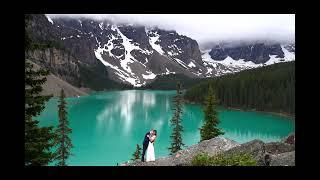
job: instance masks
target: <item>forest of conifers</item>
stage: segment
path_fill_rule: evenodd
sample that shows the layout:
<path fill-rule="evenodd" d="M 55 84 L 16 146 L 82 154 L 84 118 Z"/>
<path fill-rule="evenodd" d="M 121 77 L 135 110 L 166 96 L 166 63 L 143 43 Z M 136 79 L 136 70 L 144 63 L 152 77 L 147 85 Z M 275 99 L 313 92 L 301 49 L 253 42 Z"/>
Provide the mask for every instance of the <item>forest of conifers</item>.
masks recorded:
<path fill-rule="evenodd" d="M 280 63 L 259 68 L 242 71 L 238 73 L 221 76 L 207 80 L 188 89 L 185 94 L 185 99 L 194 102 L 203 103 L 208 90 L 209 85 L 211 85 L 215 92 L 219 100 L 219 104 L 225 107 L 227 107 L 256 110 L 277 112 L 282 113 L 286 113 L 291 115 L 295 115 L 295 61 L 292 62 Z"/>

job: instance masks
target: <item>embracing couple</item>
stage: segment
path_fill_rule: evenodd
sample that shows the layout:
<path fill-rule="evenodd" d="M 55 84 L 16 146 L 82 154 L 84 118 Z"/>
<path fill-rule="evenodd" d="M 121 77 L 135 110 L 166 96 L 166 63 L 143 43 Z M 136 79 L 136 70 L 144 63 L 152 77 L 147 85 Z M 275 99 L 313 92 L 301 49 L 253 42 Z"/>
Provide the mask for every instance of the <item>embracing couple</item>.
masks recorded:
<path fill-rule="evenodd" d="M 142 162 L 146 161 L 147 162 L 151 161 L 155 161 L 154 144 L 154 142 L 157 136 L 157 131 L 153 129 L 152 130 L 146 133 L 145 136 L 143 143 L 142 159 L 141 160 Z"/>

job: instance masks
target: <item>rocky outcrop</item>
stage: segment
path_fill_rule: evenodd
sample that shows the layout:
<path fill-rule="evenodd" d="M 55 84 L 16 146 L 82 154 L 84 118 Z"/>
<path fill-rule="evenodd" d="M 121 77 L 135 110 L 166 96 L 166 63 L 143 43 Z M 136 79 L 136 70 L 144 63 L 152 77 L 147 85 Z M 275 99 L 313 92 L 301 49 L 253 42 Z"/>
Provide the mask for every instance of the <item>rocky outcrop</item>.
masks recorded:
<path fill-rule="evenodd" d="M 171 156 L 157 159 L 155 162 L 145 162 L 137 161 L 127 165 L 131 166 L 181 166 L 188 165 L 194 156 L 200 153 L 207 153 L 210 155 L 214 155 L 238 146 L 241 145 L 236 142 L 226 138 L 214 138 L 212 139 L 203 141 L 198 144 L 191 146 L 186 149 L 182 150 Z"/>
<path fill-rule="evenodd" d="M 254 140 L 246 143 L 240 144 L 227 138 L 219 137 L 215 138 L 201 142 L 200 143 L 179 151 L 175 154 L 171 156 L 156 159 L 156 161 L 152 162 L 142 162 L 138 160 L 134 162 L 121 164 L 124 166 L 190 166 L 192 158 L 198 154 L 202 153 L 206 153 L 211 156 L 218 154 L 222 154 L 226 155 L 244 153 L 250 154 L 257 161 L 259 166 L 295 166 L 295 145 L 284 142 L 275 142 L 265 143 L 260 140 Z M 295 135 L 293 134 L 286 139 L 290 138 Z"/>
<path fill-rule="evenodd" d="M 270 160 L 270 166 L 295 166 L 295 151 L 290 151 L 292 152 L 287 152 L 274 155 L 271 155 Z"/>

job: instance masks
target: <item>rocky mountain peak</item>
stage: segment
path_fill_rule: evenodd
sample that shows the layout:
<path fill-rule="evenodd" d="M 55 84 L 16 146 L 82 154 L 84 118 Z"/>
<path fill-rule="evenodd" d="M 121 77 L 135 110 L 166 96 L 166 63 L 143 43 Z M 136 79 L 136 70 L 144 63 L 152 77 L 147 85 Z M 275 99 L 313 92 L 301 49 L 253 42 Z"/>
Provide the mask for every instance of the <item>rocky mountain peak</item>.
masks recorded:
<path fill-rule="evenodd" d="M 51 19 L 43 15 L 30 15 L 32 18 L 26 30 L 36 39 L 40 41 L 44 41 L 48 40 L 53 41 L 67 51 L 79 62 L 92 66 L 102 65 L 111 80 L 121 83 L 137 86 L 142 86 L 154 80 L 157 76 L 174 73 L 179 74 L 183 74 L 189 77 L 198 78 L 216 76 L 231 73 L 250 68 L 258 67 L 264 64 L 270 64 L 282 61 L 294 60 L 294 45 L 286 46 L 279 44 L 268 44 L 261 42 L 242 44 L 240 43 L 236 46 L 230 46 L 230 43 L 219 43 L 208 50 L 201 52 L 197 41 L 184 35 L 179 34 L 173 30 L 166 30 L 156 27 L 145 27 L 140 25 L 126 24 L 116 24 L 107 20 L 97 20 L 81 18 L 59 18 Z"/>

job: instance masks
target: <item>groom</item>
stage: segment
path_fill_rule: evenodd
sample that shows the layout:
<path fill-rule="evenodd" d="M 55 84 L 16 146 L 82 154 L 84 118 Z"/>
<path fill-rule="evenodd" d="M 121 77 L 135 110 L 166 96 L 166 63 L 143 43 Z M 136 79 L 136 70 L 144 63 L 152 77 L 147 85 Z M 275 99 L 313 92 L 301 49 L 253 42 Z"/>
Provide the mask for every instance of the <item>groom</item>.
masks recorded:
<path fill-rule="evenodd" d="M 144 159 L 145 153 L 147 149 L 149 144 L 150 138 L 154 133 L 155 135 L 157 131 L 153 129 L 152 130 L 146 133 L 144 139 L 143 144 L 143 148 L 141 161 L 144 162 Z"/>

